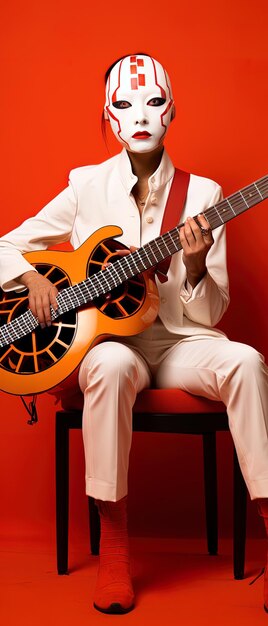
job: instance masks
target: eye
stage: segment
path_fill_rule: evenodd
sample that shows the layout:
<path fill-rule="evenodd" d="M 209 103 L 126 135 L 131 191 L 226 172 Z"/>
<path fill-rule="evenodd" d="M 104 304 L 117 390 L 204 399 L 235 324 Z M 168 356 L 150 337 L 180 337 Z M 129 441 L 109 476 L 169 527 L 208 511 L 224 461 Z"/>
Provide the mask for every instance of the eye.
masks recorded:
<path fill-rule="evenodd" d="M 166 98 L 156 97 L 151 99 L 147 102 L 147 105 L 152 106 L 159 106 L 163 105 L 166 101 Z"/>
<path fill-rule="evenodd" d="M 131 107 L 131 104 L 127 101 L 120 100 L 113 103 L 113 106 L 118 109 L 123 109 Z"/>

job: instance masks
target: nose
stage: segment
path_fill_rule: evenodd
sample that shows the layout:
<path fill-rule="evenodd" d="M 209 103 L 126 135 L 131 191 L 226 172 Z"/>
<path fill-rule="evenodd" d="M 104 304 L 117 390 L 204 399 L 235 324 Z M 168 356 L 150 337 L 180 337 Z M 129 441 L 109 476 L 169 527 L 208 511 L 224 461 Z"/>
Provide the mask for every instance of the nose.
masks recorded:
<path fill-rule="evenodd" d="M 145 125 L 149 123 L 148 117 L 147 117 L 144 109 L 144 105 L 141 103 L 140 103 L 136 105 L 135 109 L 135 113 L 134 122 L 137 126 L 138 124 L 142 125 Z"/>
<path fill-rule="evenodd" d="M 149 124 L 148 123 L 148 121 L 146 117 L 144 116 L 136 116 L 135 124 L 138 125 L 138 124 L 143 125 Z"/>

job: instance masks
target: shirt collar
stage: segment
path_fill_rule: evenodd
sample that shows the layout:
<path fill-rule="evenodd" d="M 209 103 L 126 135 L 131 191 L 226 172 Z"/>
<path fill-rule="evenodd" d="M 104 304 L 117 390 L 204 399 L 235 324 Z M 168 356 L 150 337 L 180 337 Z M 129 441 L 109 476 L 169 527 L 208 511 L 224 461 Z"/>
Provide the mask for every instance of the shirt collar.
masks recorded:
<path fill-rule="evenodd" d="M 161 161 L 156 171 L 149 177 L 148 182 L 150 191 L 157 191 L 161 187 L 167 183 L 174 175 L 175 169 L 170 158 L 167 153 L 164 149 Z M 136 184 L 138 180 L 137 176 L 133 174 L 130 160 L 127 153 L 125 147 L 119 155 L 119 171 L 120 175 L 123 185 L 126 190 L 128 194 L 130 194 L 134 185 Z"/>

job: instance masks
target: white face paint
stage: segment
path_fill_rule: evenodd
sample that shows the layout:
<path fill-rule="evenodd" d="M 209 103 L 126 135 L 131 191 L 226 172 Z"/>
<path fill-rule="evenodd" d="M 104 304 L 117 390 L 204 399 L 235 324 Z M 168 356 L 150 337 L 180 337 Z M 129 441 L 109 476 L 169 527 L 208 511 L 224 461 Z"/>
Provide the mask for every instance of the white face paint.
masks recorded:
<path fill-rule="evenodd" d="M 110 121 L 112 129 L 117 139 L 130 151 L 142 153 L 152 151 L 162 143 L 172 117 L 173 107 L 173 100 L 170 82 L 167 74 L 163 67 L 153 58 L 141 55 L 129 56 L 120 61 L 113 67 L 106 84 L 106 100 L 104 109 Z"/>

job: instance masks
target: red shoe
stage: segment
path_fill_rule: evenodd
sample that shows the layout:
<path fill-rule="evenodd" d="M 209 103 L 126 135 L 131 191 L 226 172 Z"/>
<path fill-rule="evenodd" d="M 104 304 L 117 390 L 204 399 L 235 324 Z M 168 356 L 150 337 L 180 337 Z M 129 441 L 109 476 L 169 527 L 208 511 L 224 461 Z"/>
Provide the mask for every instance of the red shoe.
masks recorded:
<path fill-rule="evenodd" d="M 97 501 L 100 515 L 101 529 L 100 554 L 100 561 L 96 588 L 94 598 L 94 607 L 98 610 L 104 613 L 115 614 L 120 614 L 127 613 L 134 608 L 134 595 L 130 573 L 130 565 L 127 526 L 126 497 L 117 502 L 107 502 Z"/>
<path fill-rule="evenodd" d="M 134 594 L 131 579 L 129 573 L 122 566 L 119 571 L 118 564 L 117 566 L 111 565 L 100 566 L 93 604 L 98 611 L 109 614 L 122 614 L 130 612 L 134 607 Z"/>

